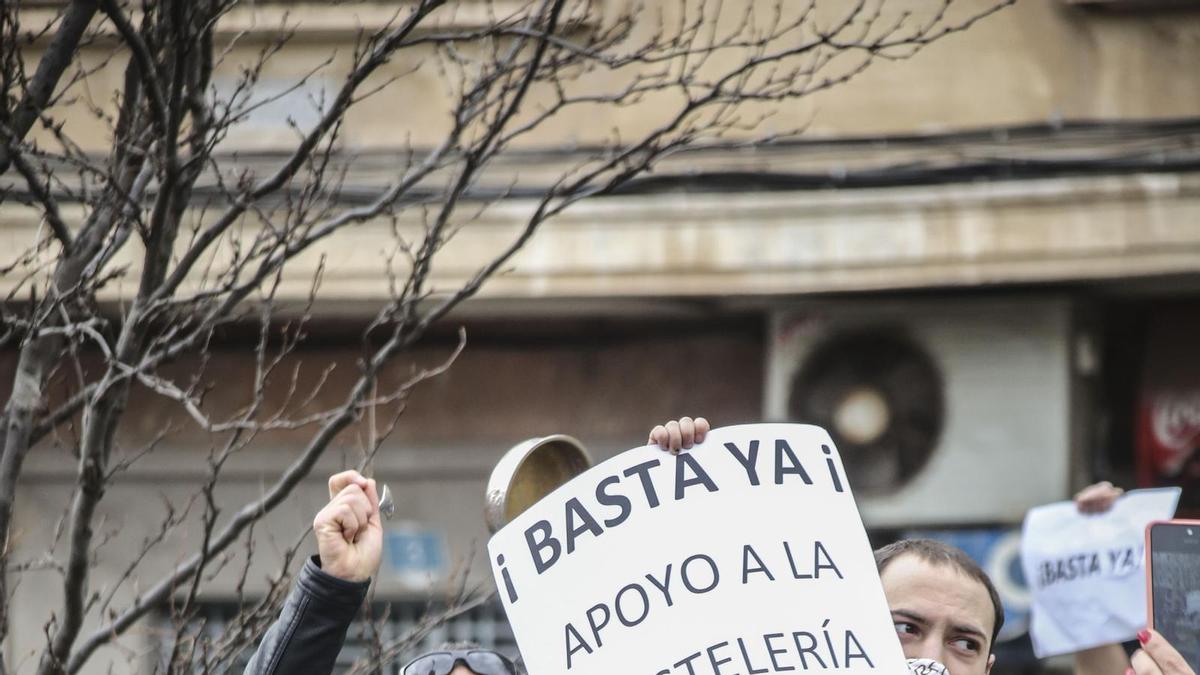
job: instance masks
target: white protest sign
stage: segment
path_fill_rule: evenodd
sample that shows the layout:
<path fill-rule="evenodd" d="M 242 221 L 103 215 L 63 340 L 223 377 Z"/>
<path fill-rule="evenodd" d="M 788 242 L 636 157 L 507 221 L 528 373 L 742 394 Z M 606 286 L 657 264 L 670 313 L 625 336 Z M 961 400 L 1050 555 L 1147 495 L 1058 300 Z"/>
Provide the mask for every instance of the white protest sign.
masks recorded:
<path fill-rule="evenodd" d="M 1025 517 L 1022 536 L 1022 565 L 1032 596 L 1030 632 L 1036 656 L 1043 657 L 1070 653 L 1096 646 L 1133 639 L 1146 622 L 1146 591 L 1144 531 L 1150 521 L 1172 518 L 1181 492 L 1177 487 L 1131 491 L 1116 501 L 1112 509 L 1102 514 L 1080 514 L 1074 502 L 1060 502 L 1031 509 Z"/>
<path fill-rule="evenodd" d="M 907 667 L 885 600 L 868 541 L 836 449 L 824 429 L 803 425 L 763 424 L 714 429 L 703 444 L 675 457 L 653 446 L 630 450 L 589 470 L 547 496 L 494 535 L 487 546 L 500 595 L 530 675 L 634 675 L 705 675 L 828 670 L 843 673 L 907 674 Z"/>

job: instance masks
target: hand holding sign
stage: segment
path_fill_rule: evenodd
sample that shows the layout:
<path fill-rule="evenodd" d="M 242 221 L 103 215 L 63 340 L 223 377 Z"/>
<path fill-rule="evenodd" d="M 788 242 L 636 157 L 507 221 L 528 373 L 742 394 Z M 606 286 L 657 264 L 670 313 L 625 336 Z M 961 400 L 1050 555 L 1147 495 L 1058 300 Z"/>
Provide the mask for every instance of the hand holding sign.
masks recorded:
<path fill-rule="evenodd" d="M 647 443 L 651 445 L 655 445 L 676 455 L 681 450 L 689 450 L 697 443 L 703 443 L 710 428 L 708 421 L 702 417 L 693 419 L 685 416 L 677 420 L 671 420 L 664 424 L 654 427 L 650 433 Z"/>
<path fill-rule="evenodd" d="M 1063 502 L 1032 508 L 1025 518 L 1022 540 L 1022 563 L 1033 595 L 1031 633 L 1035 653 L 1040 657 L 1071 653 L 1109 643 L 1127 641 L 1145 624 L 1146 598 L 1144 559 L 1144 528 L 1149 521 L 1171 517 L 1179 497 L 1177 487 L 1149 490 L 1136 490 L 1116 499 L 1107 510 L 1090 512 L 1077 503 Z M 1112 496 L 1110 489 L 1094 490 Z M 1108 499 L 1104 494 L 1091 496 Z"/>
<path fill-rule="evenodd" d="M 1116 500 L 1124 494 L 1124 489 L 1114 486 L 1110 481 L 1103 481 L 1091 485 L 1083 489 L 1074 496 L 1073 500 L 1078 510 L 1082 513 L 1103 513 L 1111 509 Z"/>
<path fill-rule="evenodd" d="M 804 669 L 904 673 L 905 666 L 864 531 L 829 434 L 816 427 L 797 425 L 755 425 L 715 430 L 706 435 L 703 449 L 670 458 L 651 446 L 632 450 L 593 468 L 547 496 L 498 532 L 488 544 L 500 594 L 531 674 L 641 672 L 660 674 L 771 673 Z M 678 447 L 683 447 L 684 427 L 680 426 Z"/>

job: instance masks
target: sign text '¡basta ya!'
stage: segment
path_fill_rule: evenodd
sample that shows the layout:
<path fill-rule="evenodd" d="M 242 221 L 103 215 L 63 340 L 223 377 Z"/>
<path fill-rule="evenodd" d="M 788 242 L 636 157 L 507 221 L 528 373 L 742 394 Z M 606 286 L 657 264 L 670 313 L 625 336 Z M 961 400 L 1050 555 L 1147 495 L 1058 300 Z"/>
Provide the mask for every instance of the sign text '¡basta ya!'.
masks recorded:
<path fill-rule="evenodd" d="M 618 527 L 629 519 L 634 509 L 634 500 L 623 489 L 629 483 L 635 483 L 634 494 L 640 491 L 646 507 L 652 509 L 659 507 L 663 498 L 658 493 L 650 473 L 662 467 L 662 460 L 656 459 L 627 468 L 621 474 L 606 476 L 598 482 L 595 489 L 596 506 L 590 510 L 577 498 L 566 500 L 561 525 L 557 530 L 549 520 L 538 520 L 523 532 L 536 573 L 542 575 L 564 557 L 575 552 L 583 536 L 599 537 L 605 530 Z M 773 462 L 769 459 L 760 464 L 761 453 L 759 440 L 750 441 L 744 451 L 732 442 L 723 446 L 741 465 L 751 486 L 759 486 L 763 480 L 771 480 L 778 486 L 790 478 L 812 486 L 813 478 L 785 439 L 776 439 L 774 443 Z M 675 501 L 683 500 L 691 491 L 702 489 L 708 492 L 717 492 L 719 488 L 697 459 L 685 452 L 676 458 L 673 497 Z M 822 445 L 826 466 L 836 492 L 844 492 L 843 481 L 831 456 L 831 448 Z M 502 573 L 510 602 L 517 602 L 519 595 L 505 569 Z"/>
<path fill-rule="evenodd" d="M 685 453 L 674 458 L 673 492 L 661 495 L 653 479 L 659 472 L 672 470 L 660 459 L 648 460 L 598 480 L 592 506 L 574 497 L 564 503 L 561 522 L 540 519 L 523 530 L 524 540 L 536 574 L 541 575 L 596 537 L 626 522 L 637 508 L 657 509 L 664 500 L 684 500 L 689 494 L 720 491 L 715 479 L 692 454 Z M 655 603 L 670 608 L 680 593 L 702 595 L 716 588 L 723 578 L 714 558 L 703 551 L 644 574 L 643 578 L 623 586 L 608 600 L 595 603 L 564 627 L 566 666 L 569 670 L 584 656 L 603 646 L 606 630 L 636 627 L 649 616 Z M 716 673 L 741 664 L 752 673 L 766 673 L 758 664 L 768 663 L 780 670 L 849 667 L 859 661 L 873 667 L 871 658 L 851 630 L 839 630 L 827 623 L 819 627 L 723 640 L 687 655 L 657 673 L 696 673 L 702 662 Z M 793 481 L 802 485 L 814 485 L 813 471 L 826 470 L 834 492 L 846 491 L 830 448 L 822 444 L 825 466 L 806 467 L 786 439 L 752 440 L 744 444 L 724 443 L 724 450 L 738 462 L 750 487 Z M 744 585 L 756 581 L 773 582 L 778 578 L 819 580 L 823 574 L 845 579 L 829 551 L 821 541 L 781 542 L 772 553 L 746 545 L 740 548 L 740 582 Z M 516 603 L 520 595 L 500 556 L 498 562 L 509 602 Z"/>
<path fill-rule="evenodd" d="M 1105 575 L 1114 577 L 1123 576 L 1141 568 L 1143 563 L 1143 547 L 1123 547 L 1109 550 L 1080 553 L 1059 559 L 1042 561 L 1038 567 L 1037 588 L 1043 589 L 1059 583 Z"/>

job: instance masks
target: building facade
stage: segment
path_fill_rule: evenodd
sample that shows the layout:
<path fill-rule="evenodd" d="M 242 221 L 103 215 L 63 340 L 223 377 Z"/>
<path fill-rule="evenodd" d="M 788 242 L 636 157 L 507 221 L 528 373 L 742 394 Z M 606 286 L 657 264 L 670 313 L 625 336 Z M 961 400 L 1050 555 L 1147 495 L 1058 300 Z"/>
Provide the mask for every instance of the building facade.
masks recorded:
<path fill-rule="evenodd" d="M 879 543 L 917 530 L 944 536 L 977 554 L 997 579 L 1010 606 L 1009 663 L 1024 663 L 1021 581 L 1010 574 L 1015 528 L 1030 506 L 1062 499 L 1094 479 L 1113 479 L 1129 486 L 1195 481 L 1200 374 L 1186 369 L 1200 308 L 1200 14 L 1200 10 L 1152 4 L 1025 0 L 900 62 L 880 62 L 843 86 L 783 107 L 767 124 L 808 127 L 803 138 L 756 148 L 720 144 L 675 157 L 618 194 L 582 202 L 543 228 L 512 263 L 394 370 L 446 358 L 459 324 L 467 326 L 467 349 L 448 372 L 420 387 L 372 467 L 398 498 L 375 600 L 396 602 L 396 631 L 461 571 L 487 585 L 482 489 L 492 466 L 509 446 L 528 437 L 569 432 L 602 457 L 642 443 L 651 425 L 679 415 L 705 415 L 718 425 L 764 420 L 815 421 L 832 429 L 850 468 L 865 520 Z M 362 26 L 389 20 L 394 4 L 256 3 L 229 16 L 222 30 L 245 35 L 215 85 L 231 82 L 237 61 L 261 48 L 283 21 L 296 24 L 296 38 L 263 74 L 262 87 L 280 93 L 334 52 L 333 66 L 249 120 L 225 141 L 247 166 L 269 166 L 309 101 L 336 86 L 342 56 Z M 362 328 L 388 291 L 378 252 L 394 223 L 377 221 L 338 237 L 282 280 L 281 294 L 301 302 L 319 263 L 326 270 L 309 342 L 298 355 L 308 382 L 331 364 L 353 365 Z M 410 79 L 365 101 L 348 120 L 342 151 L 357 157 L 346 184 L 370 194 L 411 140 L 416 145 L 445 125 L 436 71 L 416 69 Z M 117 480 L 102 504 L 111 551 L 134 550 L 162 521 L 161 499 L 184 503 L 203 479 L 209 437 L 185 427 Z M 649 119 L 635 105 L 551 124 L 493 167 L 483 186 L 539 186 L 613 127 L 636 130 Z M 20 487 L 18 551 L 54 550 L 56 524 L 76 478 L 68 449 L 51 444 L 31 456 Z M 325 500 L 324 475 L 357 462 L 369 440 L 349 434 L 288 503 L 258 526 L 253 579 L 265 578 Z M 459 233 L 440 259 L 434 280 L 447 287 L 461 283 L 518 231 L 532 204 L 517 190 Z M 304 431 L 268 433 L 230 466 L 219 492 L 232 510 L 257 495 L 304 442 Z M 96 660 L 94 672 L 154 658 L 158 627 L 147 621 Z M 143 444 L 174 411 L 168 401 L 137 391 L 122 439 Z M 53 572 L 24 572 L 12 601 L 14 617 L 33 616 L 59 589 Z M 215 627 L 240 597 L 264 592 L 218 572 L 205 592 Z M 0 204 L 0 236 L 12 250 L 27 243 L 40 224 L 36 212 Z M 5 649 L 21 673 L 44 639 L 41 624 L 16 618 Z M 212 364 L 233 378 L 253 367 L 245 336 L 234 331 L 212 350 Z M 499 613 L 481 610 L 445 634 L 505 643 Z M 157 548 L 148 570 L 167 570 L 195 546 L 184 536 Z M 104 135 L 84 107 L 65 113 L 69 124 L 102 151 Z M 97 587 L 120 576 L 127 559 L 98 557 L 93 572 Z M 466 1 L 448 25 L 469 28 L 484 9 Z M 97 92 L 117 85 L 115 65 L 92 75 Z M 397 61 L 391 75 L 421 65 Z"/>

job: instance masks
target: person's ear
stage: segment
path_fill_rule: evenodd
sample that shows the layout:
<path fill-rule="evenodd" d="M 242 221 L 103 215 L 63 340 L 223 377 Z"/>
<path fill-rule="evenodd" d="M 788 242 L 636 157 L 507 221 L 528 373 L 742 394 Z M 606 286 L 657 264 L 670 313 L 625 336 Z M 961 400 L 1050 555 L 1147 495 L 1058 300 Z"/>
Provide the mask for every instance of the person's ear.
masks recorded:
<path fill-rule="evenodd" d="M 996 660 L 996 656 L 993 652 L 993 654 L 989 654 L 987 662 L 985 669 L 985 675 L 989 675 Z"/>

